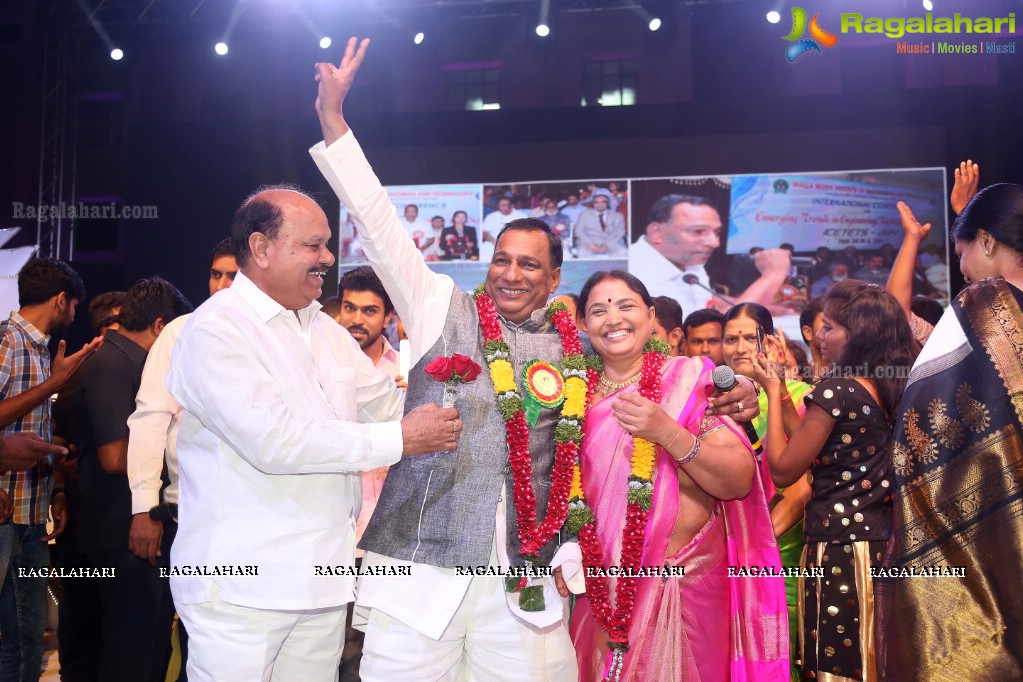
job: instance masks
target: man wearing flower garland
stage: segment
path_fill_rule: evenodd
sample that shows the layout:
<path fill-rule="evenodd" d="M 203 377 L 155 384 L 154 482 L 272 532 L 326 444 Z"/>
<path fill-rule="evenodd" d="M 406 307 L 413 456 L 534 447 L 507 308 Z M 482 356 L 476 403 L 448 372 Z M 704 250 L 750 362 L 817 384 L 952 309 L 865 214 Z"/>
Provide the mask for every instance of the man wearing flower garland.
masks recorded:
<path fill-rule="evenodd" d="M 453 453 L 439 453 L 393 465 L 363 540 L 364 565 L 408 567 L 409 577 L 363 576 L 359 589 L 356 618 L 361 617 L 367 631 L 361 673 L 363 680 L 575 680 L 578 668 L 566 627 L 565 584 L 548 579 L 501 580 L 493 576 L 479 576 L 463 569 L 547 566 L 558 563 L 555 553 L 566 514 L 572 466 L 585 406 L 585 394 L 576 390 L 585 373 L 578 334 L 568 314 L 545 305 L 558 286 L 563 255 L 561 242 L 543 221 L 527 218 L 510 222 L 498 236 L 486 282 L 472 295 L 456 289 L 451 278 L 431 272 L 398 221 L 395 212 L 343 117 L 342 102 L 363 59 L 368 40 L 358 45 L 350 39 L 341 65 L 317 64 L 319 91 L 316 106 L 325 140 L 310 151 L 315 161 L 356 222 L 366 255 L 379 275 L 408 331 L 413 356 L 405 410 L 427 402 L 441 403 L 448 386 L 426 375 L 427 365 L 458 352 L 489 369 L 488 377 L 458 385 L 456 403 L 466 433 Z M 751 388 L 735 397 L 755 406 Z M 756 412 L 740 409 L 747 418 Z"/>

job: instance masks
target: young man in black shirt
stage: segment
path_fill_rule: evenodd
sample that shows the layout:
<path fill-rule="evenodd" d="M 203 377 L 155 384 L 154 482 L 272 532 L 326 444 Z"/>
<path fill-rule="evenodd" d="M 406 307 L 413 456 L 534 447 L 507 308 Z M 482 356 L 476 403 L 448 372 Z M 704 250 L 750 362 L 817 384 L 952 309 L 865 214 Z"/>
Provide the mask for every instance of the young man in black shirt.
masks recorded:
<path fill-rule="evenodd" d="M 127 420 L 135 408 L 135 398 L 148 352 L 166 324 L 193 308 L 174 286 L 157 277 L 137 281 L 127 293 L 119 315 L 120 329 L 107 332 L 104 345 L 81 371 L 74 407 L 81 493 L 79 546 L 92 575 L 79 579 L 92 581 L 100 608 L 95 615 L 99 654 L 95 661 L 96 671 L 82 671 L 81 679 L 162 681 L 166 672 L 173 607 L 166 578 L 160 578 L 158 569 L 128 550 L 128 533 L 132 518 L 131 497 L 126 472 L 128 433 Z"/>

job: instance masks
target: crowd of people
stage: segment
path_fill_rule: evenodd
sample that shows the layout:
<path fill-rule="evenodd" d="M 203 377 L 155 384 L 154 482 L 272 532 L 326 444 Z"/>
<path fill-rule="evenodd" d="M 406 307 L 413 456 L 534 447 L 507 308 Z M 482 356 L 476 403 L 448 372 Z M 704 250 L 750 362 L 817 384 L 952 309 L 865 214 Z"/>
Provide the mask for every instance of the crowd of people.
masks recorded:
<path fill-rule="evenodd" d="M 905 238 L 883 282 L 840 278 L 800 310 L 801 339 L 785 338 L 767 300 L 742 300 L 722 311 L 653 293 L 642 278 L 618 268 L 594 273 L 578 291 L 558 296 L 565 241 L 542 217 L 515 217 L 496 230 L 487 280 L 470 293 L 429 268 L 425 252 L 394 209 L 343 116 L 343 103 L 368 46 L 351 40 L 340 65 L 319 64 L 317 110 L 324 138 L 309 153 L 357 226 L 369 265 L 343 274 L 338 296 L 321 304 L 323 277 L 333 263 L 326 214 L 294 186 L 263 187 L 240 203 L 228 237 L 210 255 L 209 299 L 195 309 L 171 283 L 154 276 L 91 299 L 94 340 L 71 355 L 59 338 L 87 298 L 82 278 L 65 262 L 34 258 L 18 274 L 20 305 L 0 329 L 0 679 L 38 680 L 49 576 L 60 578 L 59 652 L 62 680 L 164 680 L 170 664 L 191 680 L 867 680 L 1018 679 L 1023 673 L 1018 622 L 1023 444 L 1023 185 L 996 184 L 978 191 L 978 168 L 969 162 L 955 170 L 953 242 L 967 287 L 931 322 L 913 308 L 921 243 L 930 230 L 900 203 Z M 717 248 L 713 215 L 685 196 L 667 199 L 645 233 L 651 249 L 663 244 L 672 225 L 702 212 L 704 253 Z M 387 331 L 397 320 L 407 336 L 408 357 L 396 351 Z"/>

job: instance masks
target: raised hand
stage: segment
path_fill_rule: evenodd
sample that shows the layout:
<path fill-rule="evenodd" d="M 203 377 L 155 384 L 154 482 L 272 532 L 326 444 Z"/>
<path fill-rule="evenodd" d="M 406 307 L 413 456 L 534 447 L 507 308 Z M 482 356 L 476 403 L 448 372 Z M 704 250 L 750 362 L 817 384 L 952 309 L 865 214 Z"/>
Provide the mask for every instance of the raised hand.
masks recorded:
<path fill-rule="evenodd" d="M 766 275 L 773 273 L 783 273 L 786 277 L 791 269 L 791 254 L 788 250 L 779 248 L 772 248 L 761 251 L 754 255 L 754 263 L 760 273 Z"/>
<path fill-rule="evenodd" d="M 93 355 L 103 343 L 103 336 L 96 338 L 73 355 L 66 356 L 66 342 L 61 339 L 53 359 L 50 381 L 52 382 L 54 392 L 62 388 L 87 359 Z"/>
<path fill-rule="evenodd" d="M 431 402 L 411 410 L 401 421 L 403 440 L 403 455 L 416 455 L 455 450 L 461 433 L 462 423 L 458 418 L 458 411 L 453 408 L 442 408 Z"/>
<path fill-rule="evenodd" d="M 347 132 L 348 128 L 343 116 L 342 105 L 365 56 L 370 41 L 367 37 L 360 42 L 356 37 L 351 37 L 348 41 L 344 55 L 338 67 L 328 63 L 317 63 L 315 66 L 317 73 L 315 78 L 319 84 L 315 107 L 324 135 L 324 141 L 328 146 Z"/>
<path fill-rule="evenodd" d="M 979 183 L 979 164 L 974 164 L 971 160 L 967 160 L 954 170 L 954 183 L 950 198 L 950 203 L 955 213 L 959 214 L 972 197 L 976 194 Z"/>
<path fill-rule="evenodd" d="M 914 239 L 918 242 L 923 240 L 928 234 L 931 227 L 930 223 L 921 225 L 908 205 L 901 201 L 898 201 L 897 206 L 906 238 L 910 238 Z"/>

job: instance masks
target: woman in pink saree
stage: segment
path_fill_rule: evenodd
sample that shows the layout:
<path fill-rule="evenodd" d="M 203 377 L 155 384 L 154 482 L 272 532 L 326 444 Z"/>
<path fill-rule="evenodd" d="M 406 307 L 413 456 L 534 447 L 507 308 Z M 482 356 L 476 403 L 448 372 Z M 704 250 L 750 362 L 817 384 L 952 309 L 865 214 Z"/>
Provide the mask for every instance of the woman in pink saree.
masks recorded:
<path fill-rule="evenodd" d="M 642 542 L 641 567 L 684 567 L 684 575 L 638 578 L 633 606 L 624 618 L 628 650 L 614 654 L 608 638 L 621 642 L 622 632 L 610 635 L 600 625 L 601 606 L 581 596 L 572 615 L 571 629 L 582 680 L 689 681 L 788 680 L 788 624 L 780 560 L 759 471 L 747 439 L 731 420 L 705 416 L 713 366 L 707 358 L 665 358 L 660 366 L 660 399 L 655 402 L 639 395 L 653 312 L 650 298 L 642 282 L 622 270 L 595 274 L 585 285 L 578 305 L 594 349 L 604 362 L 585 421 L 581 461 L 582 490 L 593 515 L 605 567 L 623 566 L 623 529 L 628 529 L 629 490 L 635 489 L 634 436 L 655 443 L 650 506 Z M 616 605 L 623 579 L 608 578 L 607 591 L 611 605 Z M 600 597 L 589 577 L 586 582 L 592 599 Z M 766 572 L 776 575 L 749 577 Z"/>

